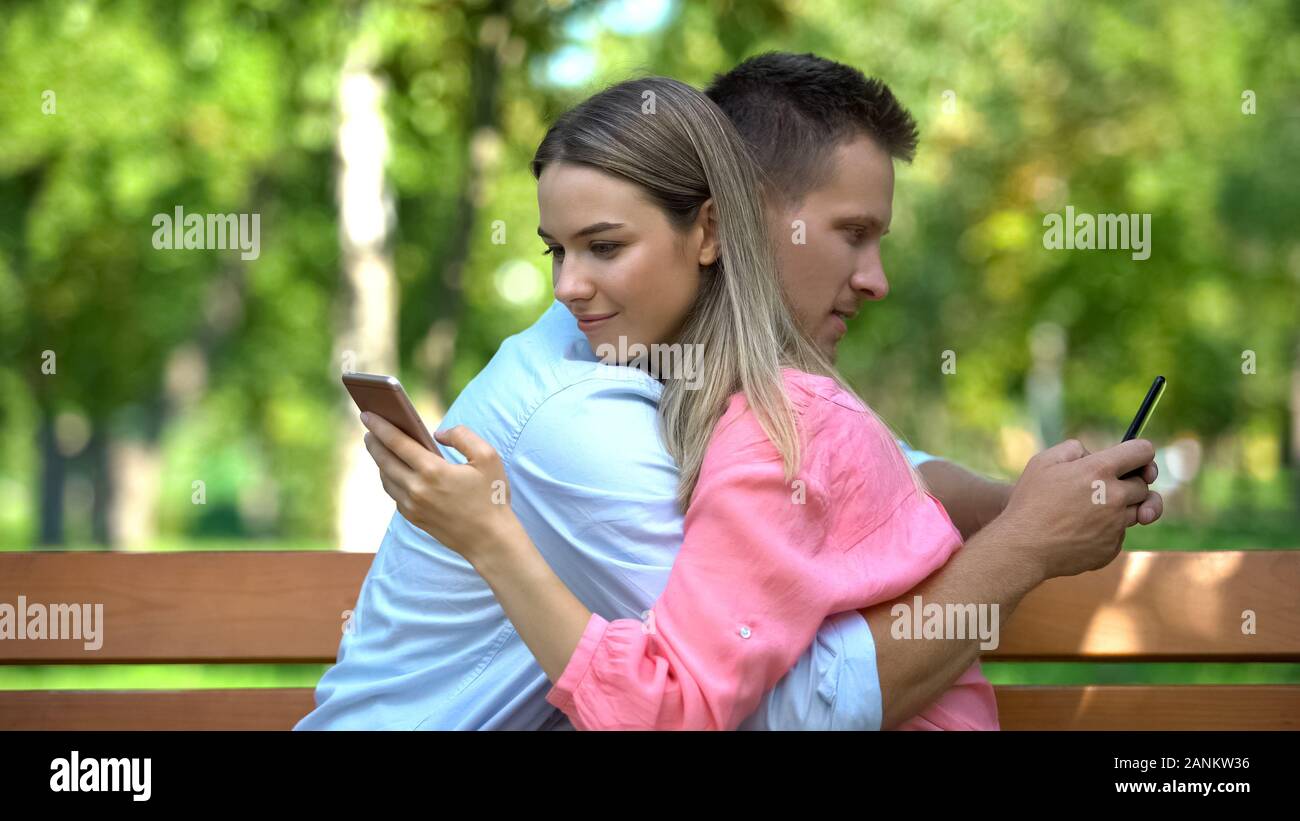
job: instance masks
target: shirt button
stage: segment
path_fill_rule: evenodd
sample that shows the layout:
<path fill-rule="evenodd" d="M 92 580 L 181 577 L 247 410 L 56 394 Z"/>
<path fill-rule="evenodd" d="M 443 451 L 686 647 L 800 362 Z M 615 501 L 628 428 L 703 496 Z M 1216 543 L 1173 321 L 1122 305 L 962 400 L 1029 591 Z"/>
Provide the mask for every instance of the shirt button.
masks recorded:
<path fill-rule="evenodd" d="M 747 639 L 752 635 L 750 628 L 747 626 L 741 626 L 738 632 L 741 637 Z"/>

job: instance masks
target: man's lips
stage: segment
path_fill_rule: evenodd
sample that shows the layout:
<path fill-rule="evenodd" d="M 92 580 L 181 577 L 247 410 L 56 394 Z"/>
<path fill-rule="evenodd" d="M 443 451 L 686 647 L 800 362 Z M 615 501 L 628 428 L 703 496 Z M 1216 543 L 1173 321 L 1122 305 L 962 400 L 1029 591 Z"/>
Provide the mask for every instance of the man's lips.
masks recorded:
<path fill-rule="evenodd" d="M 609 319 L 617 315 L 617 311 L 616 313 L 579 315 L 575 314 L 575 318 L 580 329 L 584 332 L 591 331 Z"/>

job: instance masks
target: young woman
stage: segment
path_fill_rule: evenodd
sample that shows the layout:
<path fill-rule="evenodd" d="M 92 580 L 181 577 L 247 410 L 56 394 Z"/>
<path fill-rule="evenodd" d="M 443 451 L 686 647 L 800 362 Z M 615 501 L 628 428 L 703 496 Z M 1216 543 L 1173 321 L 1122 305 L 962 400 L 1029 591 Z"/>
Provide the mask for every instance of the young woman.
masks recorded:
<path fill-rule="evenodd" d="M 467 559 L 485 580 L 554 686 L 547 698 L 579 728 L 734 729 L 797 660 L 826 616 L 894 599 L 934 572 L 962 543 L 939 502 L 926 492 L 887 428 L 845 384 L 794 322 L 783 298 L 763 216 L 758 173 L 728 119 L 704 95 L 674 80 L 651 78 L 618 84 L 586 101 L 556 121 L 539 147 L 531 167 L 538 180 L 541 236 L 552 259 L 555 297 L 570 310 L 595 352 L 636 350 L 636 345 L 679 345 L 699 352 L 696 373 L 662 373 L 661 433 L 680 470 L 678 501 L 685 512 L 684 541 L 663 593 L 645 620 L 606 620 L 586 609 L 551 570 L 509 508 L 506 472 L 495 449 L 463 427 L 437 433 L 437 440 L 468 458 L 462 466 L 432 458 L 382 420 L 362 419 L 384 443 L 369 442 L 389 492 L 406 518 Z M 974 666 L 955 687 L 912 723 L 918 728 L 998 728 L 992 690 Z"/>

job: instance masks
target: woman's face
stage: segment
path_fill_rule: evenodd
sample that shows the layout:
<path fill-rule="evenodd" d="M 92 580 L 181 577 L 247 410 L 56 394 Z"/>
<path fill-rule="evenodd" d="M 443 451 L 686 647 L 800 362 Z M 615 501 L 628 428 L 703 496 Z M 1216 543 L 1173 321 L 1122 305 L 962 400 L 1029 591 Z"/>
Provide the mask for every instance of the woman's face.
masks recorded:
<path fill-rule="evenodd" d="M 671 343 L 675 340 L 700 288 L 701 266 L 713 263 L 718 255 L 711 202 L 706 202 L 694 224 L 683 231 L 674 228 L 662 210 L 649 201 L 641 188 L 618 177 L 581 165 L 557 162 L 544 167 L 538 186 L 540 220 L 539 233 L 552 257 L 553 295 L 573 313 L 596 354 L 602 355 L 601 345 L 610 345 L 620 356 L 635 344 Z"/>

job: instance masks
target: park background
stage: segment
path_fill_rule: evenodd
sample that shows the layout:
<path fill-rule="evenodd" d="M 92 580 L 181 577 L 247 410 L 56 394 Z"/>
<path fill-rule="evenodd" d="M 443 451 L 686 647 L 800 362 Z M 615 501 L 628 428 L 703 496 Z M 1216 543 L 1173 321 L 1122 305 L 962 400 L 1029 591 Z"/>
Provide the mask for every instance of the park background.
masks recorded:
<path fill-rule="evenodd" d="M 842 372 L 913 446 L 1010 480 L 1037 449 L 1074 435 L 1096 450 L 1118 440 L 1156 373 L 1170 386 L 1145 435 L 1156 443 L 1167 515 L 1155 526 L 1130 530 L 1126 550 L 1300 548 L 1300 171 L 1300 7 L 1291 2 L 1086 3 L 806 0 L 369 2 L 9 0 L 0 16 L 0 550 L 375 550 L 391 515 L 338 376 L 343 368 L 399 374 L 431 427 L 505 337 L 526 327 L 551 301 L 528 162 L 549 120 L 601 86 L 636 74 L 666 74 L 701 86 L 745 57 L 768 50 L 812 51 L 884 78 L 919 120 L 922 138 L 915 164 L 899 167 L 893 231 L 883 248 L 891 295 L 865 307 L 840 348 Z M 0 689 L 314 685 L 321 666 L 106 666 L 0 667 Z M 993 683 L 1300 682 L 1299 665 L 986 664 Z M 1079 213 L 1150 213 L 1152 252 L 1046 250 L 1043 217 L 1071 206 Z M 154 215 L 260 214 L 260 256 L 246 261 L 237 250 L 156 250 Z"/>

